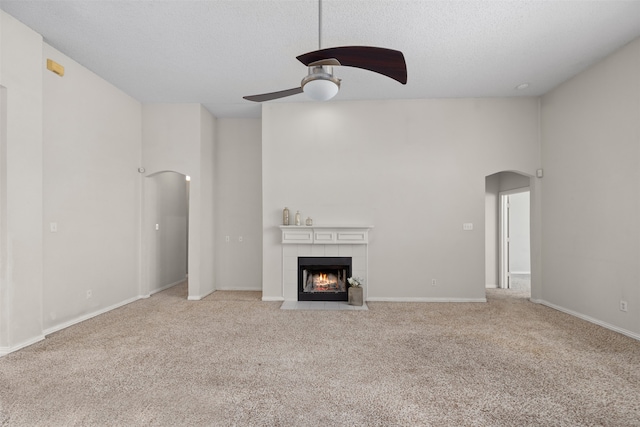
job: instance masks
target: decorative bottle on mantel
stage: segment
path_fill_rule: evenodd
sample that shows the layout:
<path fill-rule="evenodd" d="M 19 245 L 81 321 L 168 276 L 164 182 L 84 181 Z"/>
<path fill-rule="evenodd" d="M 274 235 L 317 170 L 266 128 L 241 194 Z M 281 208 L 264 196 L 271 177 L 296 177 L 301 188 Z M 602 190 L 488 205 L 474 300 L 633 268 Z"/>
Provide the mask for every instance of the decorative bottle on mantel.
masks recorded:
<path fill-rule="evenodd" d="M 288 226 L 289 224 L 289 210 L 286 206 L 283 211 L 283 225 Z"/>
<path fill-rule="evenodd" d="M 295 224 L 296 226 L 300 226 L 301 224 L 301 216 L 300 211 L 297 211 L 295 215 Z"/>

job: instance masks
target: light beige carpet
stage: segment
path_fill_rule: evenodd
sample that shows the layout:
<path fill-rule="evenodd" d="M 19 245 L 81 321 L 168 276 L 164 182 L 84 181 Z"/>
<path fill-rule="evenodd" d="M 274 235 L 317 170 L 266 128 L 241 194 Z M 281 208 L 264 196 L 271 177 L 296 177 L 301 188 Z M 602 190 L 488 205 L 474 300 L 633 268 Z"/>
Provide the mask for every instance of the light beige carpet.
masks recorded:
<path fill-rule="evenodd" d="M 499 290 L 488 290 L 488 303 L 369 303 L 369 311 L 281 311 L 278 303 L 262 302 L 256 292 L 217 292 L 201 301 L 187 301 L 185 285 L 178 286 L 56 333 L 41 342 L 0 359 L 0 424 L 12 426 L 135 426 L 140 425 L 235 426 L 640 426 L 640 342 L 526 300 L 522 295 Z"/>

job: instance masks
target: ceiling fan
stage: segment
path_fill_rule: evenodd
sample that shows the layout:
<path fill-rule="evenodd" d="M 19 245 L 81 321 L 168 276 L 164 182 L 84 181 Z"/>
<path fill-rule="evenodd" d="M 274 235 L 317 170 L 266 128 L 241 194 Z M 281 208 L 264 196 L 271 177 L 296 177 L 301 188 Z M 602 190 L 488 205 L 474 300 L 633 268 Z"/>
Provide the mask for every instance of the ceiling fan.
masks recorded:
<path fill-rule="evenodd" d="M 346 66 L 360 68 L 381 74 L 391 78 L 403 84 L 407 83 L 407 73 L 406 64 L 403 53 L 396 50 L 378 47 L 364 46 L 344 46 L 316 50 L 297 56 L 298 60 L 308 67 L 308 75 L 302 79 L 300 87 L 280 91 L 242 97 L 248 101 L 261 102 L 277 99 L 301 93 L 307 94 L 312 99 L 322 101 L 333 98 L 337 93 L 340 87 L 341 80 L 335 77 L 333 73 L 333 66 Z M 321 41 L 322 15 L 322 7 L 321 0 L 319 0 L 319 45 Z"/>

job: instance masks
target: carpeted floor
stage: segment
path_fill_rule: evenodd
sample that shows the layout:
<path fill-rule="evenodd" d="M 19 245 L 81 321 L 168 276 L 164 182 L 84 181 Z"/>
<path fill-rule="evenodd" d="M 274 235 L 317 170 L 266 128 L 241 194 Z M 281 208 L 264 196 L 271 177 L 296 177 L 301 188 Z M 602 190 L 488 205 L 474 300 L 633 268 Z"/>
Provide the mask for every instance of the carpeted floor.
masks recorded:
<path fill-rule="evenodd" d="M 186 286 L 178 286 L 58 332 L 39 343 L 0 358 L 0 426 L 136 426 L 140 425 L 235 426 L 640 426 L 640 342 L 529 301 L 520 294 L 502 290 L 488 290 L 488 303 L 369 303 L 369 311 L 280 311 L 280 303 L 261 302 L 259 292 L 217 292 L 201 301 L 186 301 Z"/>

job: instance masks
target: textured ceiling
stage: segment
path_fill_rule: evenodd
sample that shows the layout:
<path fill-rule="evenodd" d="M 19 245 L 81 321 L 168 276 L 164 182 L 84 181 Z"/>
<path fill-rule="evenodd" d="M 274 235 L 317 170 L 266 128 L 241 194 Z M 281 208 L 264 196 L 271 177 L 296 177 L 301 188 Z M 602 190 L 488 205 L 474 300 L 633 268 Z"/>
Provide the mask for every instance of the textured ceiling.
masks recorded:
<path fill-rule="evenodd" d="M 121 1 L 57 1 L 0 0 L 0 8 L 44 36 L 46 42 L 142 102 L 201 103 L 217 117 L 260 117 L 261 105 L 243 100 L 243 96 L 298 87 L 308 69 L 294 58 L 300 54 L 319 49 L 318 0 L 161 1 L 157 0 Z M 543 94 L 640 35 L 640 1 L 480 1 L 322 0 L 321 46 L 367 45 L 397 49 L 404 53 L 408 69 L 407 86 L 371 72 L 339 66 L 334 74 L 344 81 L 336 100 L 397 99 L 471 97 L 532 96 Z M 307 102 L 303 93 L 283 100 L 290 102 Z M 516 86 L 525 82 L 531 84 L 526 90 L 515 90 Z"/>

